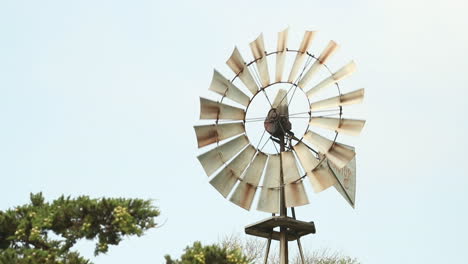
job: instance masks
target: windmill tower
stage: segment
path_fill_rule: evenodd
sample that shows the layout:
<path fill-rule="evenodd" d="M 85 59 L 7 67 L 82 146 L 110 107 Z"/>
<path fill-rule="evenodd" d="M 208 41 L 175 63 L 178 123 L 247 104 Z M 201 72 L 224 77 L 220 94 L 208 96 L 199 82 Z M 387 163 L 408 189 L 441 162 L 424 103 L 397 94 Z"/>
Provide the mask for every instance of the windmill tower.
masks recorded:
<path fill-rule="evenodd" d="M 253 60 L 247 63 L 236 47 L 226 63 L 235 74 L 231 81 L 215 70 L 209 90 L 221 95 L 219 102 L 200 97 L 200 120 L 214 120 L 214 124 L 194 126 L 199 148 L 212 148 L 197 157 L 210 180 L 210 184 L 223 196 L 244 209 L 250 210 L 255 200 L 257 210 L 272 213 L 271 217 L 245 227 L 245 233 L 268 239 L 265 260 L 267 264 L 271 240 L 280 241 L 280 264 L 288 264 L 288 241 L 297 241 L 302 260 L 304 262 L 300 237 L 315 233 L 315 226 L 313 222 L 307 222 L 296 219 L 295 208 L 309 203 L 304 182 L 308 178 L 315 193 L 333 186 L 354 208 L 356 179 L 355 148 L 336 141 L 339 134 L 358 135 L 365 124 L 364 120 L 348 119 L 343 117 L 343 107 L 363 102 L 364 89 L 342 93 L 338 82 L 352 74 L 356 68 L 356 64 L 352 61 L 336 71 L 331 71 L 326 64 L 339 47 L 334 41 L 330 41 L 323 51 L 317 56 L 308 51 L 316 34 L 314 31 L 306 31 L 298 49 L 289 49 L 287 45 L 288 29 L 278 33 L 276 50 L 271 52 L 266 51 L 262 34 L 250 44 Z M 295 108 L 295 96 L 306 102 L 306 109 L 301 111 Z M 256 136 L 248 128 L 253 122 L 261 127 Z M 289 76 L 282 76 L 290 58 Z M 259 111 L 260 117 L 249 117 L 251 111 Z M 260 109 L 257 104 L 258 98 L 263 98 L 264 106 Z M 270 78 L 270 68 L 274 68 L 274 77 Z M 301 126 L 300 122 L 305 123 L 302 130 L 296 128 Z M 274 151 L 264 150 L 267 145 Z M 334 95 L 330 96 L 330 90 L 335 90 Z M 288 207 L 292 213 L 288 217 Z"/>

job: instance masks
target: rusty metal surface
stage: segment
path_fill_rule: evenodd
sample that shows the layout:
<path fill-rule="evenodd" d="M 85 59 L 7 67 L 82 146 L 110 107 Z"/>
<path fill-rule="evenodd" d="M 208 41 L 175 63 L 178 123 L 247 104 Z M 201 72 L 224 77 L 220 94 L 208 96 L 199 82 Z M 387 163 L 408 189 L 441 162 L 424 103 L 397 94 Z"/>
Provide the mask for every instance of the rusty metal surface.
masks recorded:
<path fill-rule="evenodd" d="M 276 55 L 276 67 L 275 78 L 275 82 L 281 82 L 284 69 L 285 58 L 286 56 L 287 43 L 289 28 L 287 28 L 281 32 L 278 33 L 277 48 L 278 53 Z"/>
<path fill-rule="evenodd" d="M 301 88 L 305 88 L 305 87 L 310 81 L 316 72 L 320 69 L 322 65 L 326 63 L 331 56 L 338 50 L 338 44 L 332 40 L 328 43 L 327 47 L 323 50 L 321 54 L 301 79 L 298 84 Z"/>
<path fill-rule="evenodd" d="M 354 157 L 345 167 L 341 168 L 336 167 L 334 164 L 330 163 L 330 167 L 339 182 L 334 185 L 337 190 L 353 208 L 355 204 L 356 182 L 356 160 Z M 350 150 L 354 151 L 353 147 L 345 145 L 345 147 L 350 149 Z"/>
<path fill-rule="evenodd" d="M 311 126 L 315 126 L 346 134 L 355 136 L 359 135 L 362 129 L 365 124 L 365 120 L 347 119 L 342 118 L 322 117 L 312 117 L 310 123 Z"/>
<path fill-rule="evenodd" d="M 320 135 L 309 130 L 304 136 L 304 139 L 312 144 L 318 148 L 320 152 L 324 154 L 329 160 L 340 168 L 344 167 L 355 155 L 355 152 L 345 147 L 341 144 L 328 139 Z"/>
<path fill-rule="evenodd" d="M 344 66 L 334 73 L 329 77 L 323 80 L 318 84 L 306 92 L 308 98 L 310 98 L 323 89 L 324 89 L 341 80 L 347 77 L 356 71 L 356 65 L 354 61 L 351 61 L 351 62 Z"/>
<path fill-rule="evenodd" d="M 198 148 L 200 148 L 211 144 L 240 134 L 245 132 L 245 125 L 241 122 L 236 122 L 238 123 L 217 124 L 210 125 L 194 126 L 198 144 Z"/>
<path fill-rule="evenodd" d="M 300 53 L 306 53 L 310 46 L 315 36 L 316 32 L 317 31 L 305 31 L 304 36 L 300 45 L 299 50 Z"/>
<path fill-rule="evenodd" d="M 296 207 L 304 205 L 309 204 L 309 201 L 303 184 L 303 180 L 297 182 L 291 183 L 285 185 L 285 199 L 286 207 Z"/>
<path fill-rule="evenodd" d="M 260 77 L 262 85 L 262 87 L 264 87 L 270 84 L 270 80 L 267 60 L 264 43 L 263 34 L 260 34 L 258 38 L 254 41 L 250 43 L 250 47 L 254 58 L 256 60 L 256 64 Z"/>
<path fill-rule="evenodd" d="M 253 200 L 257 190 L 257 186 L 252 185 L 246 182 L 240 182 L 238 186 L 235 189 L 230 199 L 231 202 L 247 210 L 250 210 Z"/>
<path fill-rule="evenodd" d="M 198 158 L 207 175 L 209 176 L 222 166 L 239 152 L 243 148 L 249 143 L 249 141 L 245 134 L 242 135 L 207 152 L 198 156 Z"/>
<path fill-rule="evenodd" d="M 338 50 L 339 46 L 335 41 L 331 40 L 329 42 L 326 47 L 322 52 L 318 59 L 318 60 L 321 64 L 325 64 L 332 55 Z"/>
<path fill-rule="evenodd" d="M 258 152 L 252 162 L 247 169 L 241 181 L 234 191 L 230 199 L 230 201 L 239 206 L 247 210 L 250 210 L 258 185 L 264 170 L 267 159 L 267 155 L 262 153 Z"/>
<path fill-rule="evenodd" d="M 306 172 L 307 175 L 313 188 L 314 192 L 318 193 L 334 185 L 336 182 L 335 178 L 327 166 L 323 162 L 319 164 L 319 161 L 312 153 L 304 143 L 301 142 L 294 146 L 294 149 L 297 155 L 302 166 Z"/>
<path fill-rule="evenodd" d="M 307 57 L 307 53 L 306 53 L 310 46 L 314 37 L 316 32 L 314 31 L 306 31 L 305 33 L 299 49 L 292 67 L 291 70 L 288 80 L 290 82 L 296 82 L 296 80 L 299 69 L 303 67 L 304 61 Z"/>
<path fill-rule="evenodd" d="M 210 90 L 228 98 L 242 105 L 246 106 L 249 104 L 250 98 L 237 87 L 233 84 L 231 82 L 215 69 L 213 73 L 212 81 L 210 85 L 209 90 Z"/>
<path fill-rule="evenodd" d="M 279 213 L 279 207 L 280 189 L 277 187 L 281 186 L 280 175 L 280 155 L 267 155 L 269 156 L 263 181 L 258 204 L 257 206 L 257 210 L 266 212 L 275 213 Z"/>
<path fill-rule="evenodd" d="M 364 88 L 358 90 L 338 96 L 330 98 L 315 102 L 311 104 L 311 111 L 315 111 L 317 110 L 336 107 L 341 106 L 356 104 L 362 103 L 362 102 L 364 98 Z"/>
<path fill-rule="evenodd" d="M 248 68 L 237 47 L 235 47 L 232 54 L 226 63 L 236 75 L 238 75 L 240 79 L 252 94 L 255 94 L 258 90 L 259 89 Z"/>
<path fill-rule="evenodd" d="M 237 120 L 243 120 L 245 116 L 245 112 L 243 109 L 231 106 L 200 97 L 200 119 L 204 119 Z"/>
<path fill-rule="evenodd" d="M 217 174 L 210 182 L 211 185 L 226 198 L 231 191 L 235 184 L 239 179 L 242 173 L 248 165 L 252 159 L 256 151 L 253 146 L 249 145 Z"/>

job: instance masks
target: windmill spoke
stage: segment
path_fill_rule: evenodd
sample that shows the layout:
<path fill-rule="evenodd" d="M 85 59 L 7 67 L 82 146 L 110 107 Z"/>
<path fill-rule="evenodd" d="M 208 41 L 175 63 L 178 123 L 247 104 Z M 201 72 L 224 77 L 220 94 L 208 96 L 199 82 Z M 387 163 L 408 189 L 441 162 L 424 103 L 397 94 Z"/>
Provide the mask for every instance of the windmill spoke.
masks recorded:
<path fill-rule="evenodd" d="M 264 120 L 259 120 L 261 119 L 257 120 L 251 120 L 244 122 L 247 123 L 260 122 L 264 122 Z"/>
<path fill-rule="evenodd" d="M 270 140 L 270 138 L 268 138 L 266 142 L 264 144 L 260 149 L 261 152 L 263 149 Z"/>
<path fill-rule="evenodd" d="M 329 112 L 340 111 L 340 109 L 338 108 L 336 109 L 321 110 L 311 111 L 311 113 L 316 113 Z"/>
<path fill-rule="evenodd" d="M 288 117 L 302 114 L 308 114 L 311 112 L 301 112 L 297 113 L 287 115 L 290 116 Z"/>
<path fill-rule="evenodd" d="M 271 108 L 273 108 L 273 106 L 267 94 L 263 88 L 262 91 L 266 98 Z"/>
<path fill-rule="evenodd" d="M 254 78 L 256 82 L 259 87 L 263 87 L 262 82 L 261 84 L 261 79 L 256 67 L 254 67 L 252 66 L 254 74 Z M 272 106 L 272 104 L 268 96 L 263 88 L 260 88 L 263 93 L 265 96 L 270 106 L 271 108 Z"/>
<path fill-rule="evenodd" d="M 296 79 L 294 83 L 297 83 L 301 78 L 304 73 L 306 68 L 307 68 L 311 61 L 311 57 L 308 57 L 306 62 L 301 72 Z M 288 108 L 290 104 L 291 103 L 294 96 L 297 88 L 299 86 L 295 86 L 295 88 L 291 97 L 291 98 L 288 103 Z"/>
<path fill-rule="evenodd" d="M 272 139 L 270 135 L 270 140 L 272 143 L 277 153 L 279 154 L 280 152 L 277 147 L 273 140 Z"/>
<path fill-rule="evenodd" d="M 247 118 L 245 119 L 246 121 L 255 120 L 260 120 L 260 119 L 264 120 L 267 118 L 265 117 L 255 117 L 251 118 Z"/>
<path fill-rule="evenodd" d="M 259 147 L 261 143 L 266 132 L 265 128 L 260 139 L 258 143 L 256 148 L 259 149 Z"/>
<path fill-rule="evenodd" d="M 316 116 L 311 116 L 314 118 L 323 117 L 336 116 L 340 116 L 340 113 L 338 113 L 340 112 L 331 114 Z"/>

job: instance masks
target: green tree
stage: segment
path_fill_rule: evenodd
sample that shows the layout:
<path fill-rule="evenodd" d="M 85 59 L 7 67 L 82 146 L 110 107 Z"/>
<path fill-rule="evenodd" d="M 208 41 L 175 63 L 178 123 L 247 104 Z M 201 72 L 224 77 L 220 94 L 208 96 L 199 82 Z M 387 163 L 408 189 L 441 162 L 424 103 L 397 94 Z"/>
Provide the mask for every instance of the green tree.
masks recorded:
<path fill-rule="evenodd" d="M 94 253 L 96 254 L 108 252 L 108 245 L 118 245 L 125 236 L 135 235 L 140 236 L 147 230 L 156 226 L 154 220 L 159 214 L 159 210 L 153 206 L 149 200 L 116 198 L 110 198 L 92 199 L 87 196 L 81 196 L 75 199 L 62 196 L 50 203 L 45 202 L 42 193 L 30 195 L 31 203 L 4 211 L 0 211 L 0 264 L 90 264 L 90 261 L 80 256 L 78 252 L 72 250 L 73 245 L 80 239 L 97 240 Z"/>
<path fill-rule="evenodd" d="M 168 255 L 165 256 L 166 264 L 247 264 L 251 263 L 248 259 L 242 252 L 240 248 L 229 248 L 221 246 L 216 244 L 204 246 L 199 242 L 195 242 L 192 246 L 186 248 L 184 254 L 182 255 L 180 260 L 174 260 Z"/>

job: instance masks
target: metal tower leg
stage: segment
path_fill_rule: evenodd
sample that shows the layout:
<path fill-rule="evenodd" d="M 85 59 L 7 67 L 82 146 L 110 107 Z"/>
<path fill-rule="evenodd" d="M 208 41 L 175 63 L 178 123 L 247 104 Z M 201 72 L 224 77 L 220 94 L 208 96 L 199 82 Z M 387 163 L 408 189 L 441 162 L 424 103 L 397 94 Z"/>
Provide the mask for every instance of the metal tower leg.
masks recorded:
<path fill-rule="evenodd" d="M 287 264 L 289 263 L 288 258 L 288 249 L 287 228 L 285 227 L 280 227 L 280 264 Z M 280 157 L 280 181 L 281 185 L 280 192 L 280 216 L 287 216 L 287 212 L 285 202 L 285 195 L 283 173 L 283 165 L 281 155 Z M 280 138 L 280 148 L 281 152 L 285 151 L 285 141 L 284 136 L 283 134 Z"/>
<path fill-rule="evenodd" d="M 302 264 L 305 264 L 305 260 L 304 258 L 303 251 L 300 239 L 298 236 L 297 241 L 298 246 L 301 259 Z M 291 207 L 291 210 L 293 218 L 296 219 L 295 210 L 295 208 L 293 207 Z"/>
<path fill-rule="evenodd" d="M 264 260 L 264 264 L 267 264 L 268 262 L 269 253 L 271 244 L 271 235 L 269 239 L 268 237 L 268 240 L 266 248 L 266 252 Z"/>
<path fill-rule="evenodd" d="M 303 264 L 305 264 L 305 261 L 302 248 L 300 240 L 300 238 L 298 238 L 297 241 L 298 246 L 301 259 L 302 263 Z"/>

